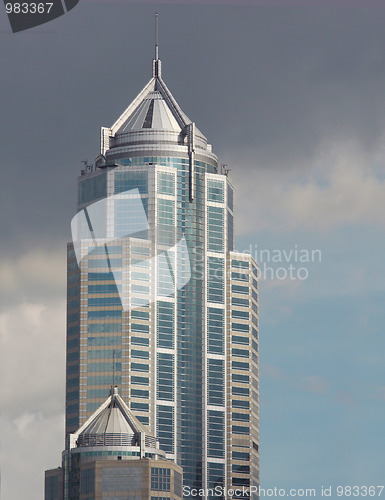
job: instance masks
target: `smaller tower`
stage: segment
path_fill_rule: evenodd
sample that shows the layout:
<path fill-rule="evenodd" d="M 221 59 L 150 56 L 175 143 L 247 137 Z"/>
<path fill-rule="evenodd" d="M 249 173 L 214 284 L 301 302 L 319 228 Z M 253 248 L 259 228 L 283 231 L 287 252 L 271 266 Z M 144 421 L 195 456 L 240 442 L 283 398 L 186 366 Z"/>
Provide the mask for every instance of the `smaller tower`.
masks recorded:
<path fill-rule="evenodd" d="M 182 499 L 182 469 L 177 464 L 165 459 L 165 453 L 159 449 L 159 443 L 144 425 L 136 418 L 120 396 L 115 385 L 111 390 L 108 398 L 75 433 L 69 435 L 66 449 L 63 453 L 62 467 L 45 472 L 45 500 L 83 500 L 90 499 L 99 500 L 119 497 L 147 500 L 164 492 L 170 497 L 177 500 Z"/>

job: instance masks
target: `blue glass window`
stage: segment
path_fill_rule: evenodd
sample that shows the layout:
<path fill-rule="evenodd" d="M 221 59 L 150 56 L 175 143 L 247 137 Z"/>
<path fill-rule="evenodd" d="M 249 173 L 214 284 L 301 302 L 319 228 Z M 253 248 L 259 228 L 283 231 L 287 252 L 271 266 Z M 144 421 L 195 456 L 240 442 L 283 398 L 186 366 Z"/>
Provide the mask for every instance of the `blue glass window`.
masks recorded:
<path fill-rule="evenodd" d="M 131 246 L 131 252 L 134 254 L 149 256 L 150 254 L 150 248 L 146 247 L 138 246 L 133 246 L 135 245 Z"/>
<path fill-rule="evenodd" d="M 227 251 L 229 252 L 233 250 L 234 246 L 234 229 L 233 216 L 228 210 L 227 212 Z"/>
<path fill-rule="evenodd" d="M 113 259 L 109 259 L 105 258 L 106 259 L 88 259 L 88 268 L 106 268 L 117 267 L 117 268 L 121 267 L 122 263 L 122 259 L 117 258 Z"/>
<path fill-rule="evenodd" d="M 224 402 L 224 363 L 222 360 L 214 359 L 208 359 L 208 404 L 212 405 L 223 406 Z"/>
<path fill-rule="evenodd" d="M 75 400 L 79 399 L 79 391 L 67 391 L 67 397 L 66 395 L 67 401 L 69 401 Z M 68 422 L 67 423 L 68 425 Z"/>
<path fill-rule="evenodd" d="M 149 325 L 143 324 L 132 323 L 131 326 L 131 330 L 132 332 L 149 333 Z"/>
<path fill-rule="evenodd" d="M 88 280 L 91 281 L 109 281 L 107 280 L 115 281 L 115 278 L 114 273 L 110 272 L 89 272 L 88 275 Z"/>
<path fill-rule="evenodd" d="M 220 489 L 215 490 L 216 487 L 224 488 L 224 483 L 225 475 L 224 464 L 218 463 L 213 463 L 209 462 L 207 465 L 207 483 L 208 493 L 212 492 L 216 494 L 212 495 L 208 494 L 207 500 L 224 500 L 223 490 L 218 490 Z"/>
<path fill-rule="evenodd" d="M 122 311 L 120 310 L 98 310 L 94 311 L 90 310 L 92 311 L 88 311 L 88 319 L 93 320 L 104 318 L 121 318 L 122 316 Z"/>
<path fill-rule="evenodd" d="M 132 411 L 148 411 L 149 409 L 149 404 L 147 403 L 135 402 L 131 402 L 130 406 Z"/>
<path fill-rule="evenodd" d="M 249 453 L 233 451 L 232 454 L 232 458 L 235 460 L 249 461 L 250 459 L 250 455 Z"/>
<path fill-rule="evenodd" d="M 242 332 L 249 333 L 249 326 L 248 324 L 238 323 L 232 323 L 232 329 L 233 331 L 237 331 Z"/>
<path fill-rule="evenodd" d="M 106 197 L 106 189 L 107 187 L 106 182 L 107 178 L 106 173 L 99 173 L 98 175 L 92 176 L 88 176 L 83 180 L 79 182 L 78 201 L 79 204 L 84 204 L 97 199 Z"/>
<path fill-rule="evenodd" d="M 247 274 L 236 272 L 232 272 L 231 275 L 232 280 L 244 281 L 249 282 L 249 275 Z"/>
<path fill-rule="evenodd" d="M 158 199 L 158 218 L 157 222 L 158 234 L 158 243 L 165 245 L 172 246 L 175 242 L 175 209 L 175 202 L 172 200 L 162 199 Z"/>
<path fill-rule="evenodd" d="M 122 246 L 114 245 L 110 245 L 108 244 L 106 245 L 94 247 L 88 247 L 88 251 L 89 251 L 88 255 L 90 256 L 97 255 L 102 255 L 121 254 L 122 252 Z"/>
<path fill-rule="evenodd" d="M 93 412 L 100 406 L 100 402 L 95 402 L 91 403 L 87 403 L 87 412 Z"/>
<path fill-rule="evenodd" d="M 233 412 L 232 415 L 232 420 L 237 421 L 249 422 L 250 420 L 250 415 L 247 413 L 237 413 Z"/>
<path fill-rule="evenodd" d="M 249 388 L 239 387 L 232 387 L 232 395 L 249 396 Z"/>
<path fill-rule="evenodd" d="M 235 356 L 244 357 L 248 358 L 249 356 L 249 351 L 247 350 L 233 348 L 232 351 L 232 355 Z"/>
<path fill-rule="evenodd" d="M 238 336 L 234 336 L 233 334 L 232 338 L 232 342 L 235 344 L 249 345 L 249 339 L 248 337 Z"/>
<path fill-rule="evenodd" d="M 113 383 L 113 377 L 112 373 L 109 375 L 89 376 L 87 378 L 87 385 L 91 386 L 92 385 L 105 385 L 107 384 L 112 385 Z M 121 375 L 119 375 L 115 374 L 115 383 L 117 384 L 121 384 Z"/>
<path fill-rule="evenodd" d="M 88 337 L 88 346 L 103 346 L 116 345 L 120 345 L 122 340 L 123 339 L 119 336 L 113 336 L 109 337 Z"/>
<path fill-rule="evenodd" d="M 131 356 L 135 358 L 149 359 L 149 353 L 148 351 L 136 350 L 132 349 L 131 352 Z"/>
<path fill-rule="evenodd" d="M 232 471 L 233 473 L 244 474 L 249 474 L 250 472 L 250 466 L 244 465 L 233 465 L 232 467 Z"/>
<path fill-rule="evenodd" d="M 224 354 L 224 310 L 216 308 L 209 307 L 207 313 L 207 319 L 208 341 L 208 352 L 213 353 L 220 354 Z"/>
<path fill-rule="evenodd" d="M 98 297 L 96 298 L 89 298 L 88 301 L 88 306 L 90 307 L 111 306 L 121 306 L 121 301 L 120 297 Z M 113 292 L 117 292 L 117 290 L 116 285 L 113 291 Z"/>
<path fill-rule="evenodd" d="M 169 302 L 162 301 L 158 301 L 158 347 L 167 348 L 174 348 L 174 304 Z"/>
<path fill-rule="evenodd" d="M 158 193 L 161 194 L 170 195 L 174 195 L 175 191 L 175 176 L 171 173 L 163 172 L 159 172 L 157 178 L 158 176 Z"/>
<path fill-rule="evenodd" d="M 218 303 L 224 303 L 224 261 L 222 258 L 212 257 L 208 257 L 208 277 L 207 275 L 208 283 L 208 288 L 207 293 L 209 302 Z"/>
<path fill-rule="evenodd" d="M 101 389 L 91 389 L 87 390 L 87 398 L 90 399 L 107 399 L 110 393 L 110 388 L 106 388 L 108 387 Z"/>
<path fill-rule="evenodd" d="M 249 269 L 249 263 L 248 261 L 238 260 L 233 259 L 231 262 L 232 267 L 244 269 Z"/>
<path fill-rule="evenodd" d="M 237 374 L 232 374 L 232 380 L 233 382 L 244 383 L 248 383 L 250 382 L 250 378 L 249 375 Z"/>
<path fill-rule="evenodd" d="M 245 294 L 249 294 L 249 287 L 238 285 L 232 285 L 232 292 L 235 293 Z"/>
<path fill-rule="evenodd" d="M 237 318 L 242 319 L 249 320 L 250 316 L 249 312 L 247 311 L 232 310 L 232 316 L 233 318 Z"/>
<path fill-rule="evenodd" d="M 73 339 L 67 340 L 67 348 L 68 350 L 76 347 L 78 348 L 80 343 L 79 338 L 75 338 Z"/>
<path fill-rule="evenodd" d="M 143 294 L 149 295 L 149 287 L 144 285 L 141 285 L 133 283 L 131 285 L 131 289 L 132 293 Z"/>
<path fill-rule="evenodd" d="M 207 201 L 212 202 L 224 203 L 224 183 L 221 181 L 214 180 L 212 179 L 208 179 L 207 194 Z"/>
<path fill-rule="evenodd" d="M 134 384 L 148 385 L 149 383 L 149 379 L 148 377 L 132 376 L 131 377 L 131 383 Z"/>
<path fill-rule="evenodd" d="M 111 371 L 111 373 L 114 369 L 117 371 L 121 371 L 121 364 L 122 363 L 118 362 L 113 363 L 113 361 L 109 362 L 101 362 L 97 363 L 97 362 L 88 363 L 88 372 L 98 372 Z"/>
<path fill-rule="evenodd" d="M 158 371 L 157 375 L 158 379 L 158 399 L 172 401 L 174 397 L 174 382 L 173 378 L 174 368 L 174 360 L 172 354 L 162 353 L 158 353 Z"/>
<path fill-rule="evenodd" d="M 131 363 L 131 370 L 134 371 L 138 371 L 149 372 L 149 365 L 140 363 Z"/>
<path fill-rule="evenodd" d="M 148 390 L 132 389 L 131 390 L 131 397 L 135 397 L 139 398 L 148 399 L 149 397 L 149 392 Z"/>
<path fill-rule="evenodd" d="M 103 323 L 101 324 L 88 324 L 88 332 L 91 333 L 99 333 L 116 332 L 120 332 L 122 327 L 121 323 Z"/>
<path fill-rule="evenodd" d="M 232 400 L 232 407 L 235 408 L 249 409 L 250 403 L 249 405 L 249 401 L 237 400 Z"/>
<path fill-rule="evenodd" d="M 160 444 L 160 448 L 169 453 L 174 453 L 174 410 L 172 406 L 158 405 L 157 410 L 157 418 L 158 436 Z"/>
<path fill-rule="evenodd" d="M 166 258 L 161 254 L 158 258 L 158 279 L 157 292 L 159 296 L 168 297 L 174 297 L 174 290 L 175 286 L 173 282 L 173 275 L 172 264 L 171 264 L 174 260 L 173 252 L 169 250 Z"/>
<path fill-rule="evenodd" d="M 208 410 L 208 456 L 215 458 L 223 458 L 225 454 L 225 423 L 224 412 L 218 411 Z"/>
<path fill-rule="evenodd" d="M 232 432 L 235 434 L 249 434 L 249 427 L 243 426 L 239 426 L 233 425 L 232 428 Z"/>
<path fill-rule="evenodd" d="M 115 173 L 115 194 L 138 188 L 140 194 L 147 194 L 148 190 L 148 176 L 147 171 L 125 171 L 121 172 L 117 171 Z"/>
<path fill-rule="evenodd" d="M 233 189 L 228 182 L 227 187 L 227 202 L 229 209 L 233 211 Z"/>
<path fill-rule="evenodd" d="M 114 221 L 115 225 L 115 236 L 116 238 L 128 236 L 135 234 L 137 238 L 147 239 L 148 221 L 148 199 L 143 197 L 141 198 L 134 198 L 124 197 L 121 199 L 115 199 L 114 202 L 115 217 Z"/>
<path fill-rule="evenodd" d="M 89 350 L 87 355 L 88 359 L 113 359 L 113 358 L 117 359 L 121 358 L 121 350 L 107 349 L 102 349 L 98 350 Z"/>
<path fill-rule="evenodd" d="M 223 253 L 224 249 L 224 210 L 219 207 L 207 206 L 207 228 L 208 250 L 210 251 Z"/>
<path fill-rule="evenodd" d="M 78 350 L 73 352 L 68 352 L 67 355 L 67 360 L 68 362 L 75 361 L 79 360 L 79 357 L 80 355 Z"/>
<path fill-rule="evenodd" d="M 77 378 L 68 378 L 67 380 L 66 387 L 69 388 L 77 387 L 79 384 L 79 378 L 75 377 Z"/>
<path fill-rule="evenodd" d="M 249 363 L 234 361 L 232 361 L 232 368 L 235 369 L 240 370 L 244 370 L 248 371 L 249 369 Z"/>
<path fill-rule="evenodd" d="M 249 299 L 245 299 L 236 297 L 232 297 L 232 304 L 235 306 L 249 307 Z"/>
<path fill-rule="evenodd" d="M 88 288 L 88 292 L 89 294 L 96 293 L 118 293 L 118 289 L 116 285 L 117 284 L 105 284 L 101 285 L 89 285 Z"/>
<path fill-rule="evenodd" d="M 131 343 L 132 345 L 136 345 L 149 346 L 149 338 L 135 337 L 131 337 Z"/>
<path fill-rule="evenodd" d="M 134 319 L 139 319 L 148 320 L 149 318 L 149 312 L 145 311 L 134 310 L 132 311 L 131 312 L 131 318 Z"/>

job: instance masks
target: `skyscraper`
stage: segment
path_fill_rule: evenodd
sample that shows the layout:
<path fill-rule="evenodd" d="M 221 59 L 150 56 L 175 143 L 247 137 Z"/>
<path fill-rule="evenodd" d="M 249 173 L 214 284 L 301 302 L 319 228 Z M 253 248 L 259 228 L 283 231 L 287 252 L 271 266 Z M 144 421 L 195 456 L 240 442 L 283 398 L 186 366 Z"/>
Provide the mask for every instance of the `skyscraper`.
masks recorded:
<path fill-rule="evenodd" d="M 251 256 L 233 252 L 233 189 L 226 170 L 218 165 L 218 160 L 206 138 L 184 113 L 163 81 L 157 43 L 152 78 L 112 126 L 101 128 L 101 149 L 94 166 L 83 169 L 78 182 L 78 212 L 73 223 L 74 242 L 68 246 L 67 340 L 66 385 L 66 436 L 75 433 L 108 396 L 111 385 L 118 385 L 121 396 L 137 419 L 157 438 L 167 458 L 179 464 L 183 470 L 184 498 L 193 497 L 196 490 L 203 490 L 205 498 L 222 498 L 207 490 L 217 487 L 217 492 L 259 485 L 258 382 L 258 300 L 257 267 Z"/>

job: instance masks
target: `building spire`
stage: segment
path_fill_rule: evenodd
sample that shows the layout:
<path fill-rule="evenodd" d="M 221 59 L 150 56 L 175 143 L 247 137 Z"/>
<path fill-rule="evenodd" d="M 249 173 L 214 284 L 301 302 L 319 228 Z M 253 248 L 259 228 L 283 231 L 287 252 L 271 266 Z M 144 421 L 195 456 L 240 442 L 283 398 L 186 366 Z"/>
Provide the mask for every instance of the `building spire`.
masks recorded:
<path fill-rule="evenodd" d="M 156 78 L 160 78 L 161 76 L 161 62 L 159 58 L 159 54 L 158 33 L 158 14 L 156 11 L 155 16 L 155 57 L 153 61 L 153 77 Z"/>
<path fill-rule="evenodd" d="M 158 35 L 158 14 L 156 11 L 155 16 L 155 60 L 157 61 L 159 58 L 159 54 Z"/>

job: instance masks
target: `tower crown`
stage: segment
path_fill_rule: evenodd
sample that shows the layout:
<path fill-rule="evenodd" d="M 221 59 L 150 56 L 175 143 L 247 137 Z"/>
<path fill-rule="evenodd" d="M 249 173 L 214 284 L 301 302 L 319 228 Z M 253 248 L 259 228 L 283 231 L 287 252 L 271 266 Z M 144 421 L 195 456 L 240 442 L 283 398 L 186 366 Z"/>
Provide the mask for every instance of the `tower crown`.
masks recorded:
<path fill-rule="evenodd" d="M 153 61 L 153 73 L 152 78 L 111 127 L 101 127 L 101 145 L 102 165 L 105 160 L 128 156 L 132 153 L 136 154 L 142 150 L 152 148 L 155 143 L 159 152 L 160 152 L 164 144 L 165 156 L 169 156 L 170 151 L 182 153 L 186 153 L 196 150 L 216 163 L 218 159 L 213 154 L 206 138 L 193 123 L 182 110 L 162 78 L 161 73 L 161 61 L 159 57 L 157 19 L 156 14 L 156 30 L 155 57 Z"/>
<path fill-rule="evenodd" d="M 110 395 L 107 399 L 73 435 L 71 435 L 72 445 L 76 444 L 77 448 L 107 446 L 139 446 L 142 448 L 148 448 L 157 449 L 157 444 L 156 439 L 149 431 L 134 415 L 121 398 L 116 387 L 111 389 Z"/>

